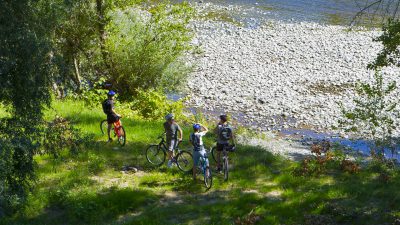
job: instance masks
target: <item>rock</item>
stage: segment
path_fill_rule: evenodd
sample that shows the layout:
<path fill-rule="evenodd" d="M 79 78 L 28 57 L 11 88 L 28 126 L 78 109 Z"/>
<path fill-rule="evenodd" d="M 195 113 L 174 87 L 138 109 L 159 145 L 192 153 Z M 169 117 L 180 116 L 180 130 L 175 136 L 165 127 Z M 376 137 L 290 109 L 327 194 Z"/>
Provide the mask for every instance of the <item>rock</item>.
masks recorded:
<path fill-rule="evenodd" d="M 190 98 L 187 103 L 188 107 L 196 106 L 211 110 L 227 109 L 232 114 L 243 113 L 254 121 L 265 121 L 269 124 L 282 124 L 281 118 L 274 120 L 270 118 L 282 116 L 289 122 L 285 125 L 289 127 L 297 127 L 301 124 L 316 128 L 327 130 L 337 123 L 341 113 L 336 102 L 342 102 L 345 107 L 353 107 L 354 90 L 348 87 L 360 81 L 370 81 L 372 72 L 367 70 L 366 65 L 373 60 L 381 49 L 381 44 L 371 41 L 381 33 L 375 30 L 356 32 L 347 31 L 346 27 L 325 25 L 308 22 L 283 22 L 264 19 L 260 21 L 251 21 L 262 24 L 256 28 L 240 27 L 228 22 L 200 20 L 193 21 L 191 25 L 195 32 L 195 37 L 193 43 L 200 43 L 204 54 L 200 55 L 190 55 L 189 63 L 196 66 L 196 70 L 191 73 L 188 82 L 188 87 Z M 229 6 L 223 7 L 210 3 L 198 5 L 200 13 L 221 10 L 242 12 L 253 16 L 254 12 L 240 6 Z M 382 71 L 388 75 L 399 73 L 400 69 L 391 67 Z M 396 76 L 388 76 L 399 83 L 400 77 Z M 395 120 L 400 123 L 400 118 Z M 396 92 L 393 97 L 400 93 Z"/>

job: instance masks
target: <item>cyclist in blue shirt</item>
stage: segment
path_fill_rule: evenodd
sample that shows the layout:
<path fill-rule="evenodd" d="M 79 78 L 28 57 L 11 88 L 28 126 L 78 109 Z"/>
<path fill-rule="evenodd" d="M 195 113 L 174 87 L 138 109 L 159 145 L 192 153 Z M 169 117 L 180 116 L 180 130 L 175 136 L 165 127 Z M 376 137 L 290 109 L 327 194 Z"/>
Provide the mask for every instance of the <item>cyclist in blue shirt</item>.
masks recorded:
<path fill-rule="evenodd" d="M 206 152 L 204 147 L 202 138 L 208 131 L 208 129 L 204 126 L 200 124 L 194 124 L 193 127 L 194 131 L 190 136 L 190 142 L 193 146 L 193 159 L 194 163 L 193 170 L 193 179 L 197 178 L 196 177 L 196 171 L 199 163 L 200 157 L 206 157 Z M 210 165 L 206 165 L 207 167 Z"/>

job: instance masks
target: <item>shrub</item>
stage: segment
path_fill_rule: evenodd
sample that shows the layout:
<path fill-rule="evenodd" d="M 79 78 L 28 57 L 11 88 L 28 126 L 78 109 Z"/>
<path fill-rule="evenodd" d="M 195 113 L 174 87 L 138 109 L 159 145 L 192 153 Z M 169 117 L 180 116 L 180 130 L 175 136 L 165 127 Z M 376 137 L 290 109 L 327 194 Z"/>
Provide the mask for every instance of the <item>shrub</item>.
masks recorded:
<path fill-rule="evenodd" d="M 124 9 L 117 9 L 109 13 L 109 22 L 107 28 L 108 33 L 106 45 L 108 51 L 112 62 L 113 70 L 110 74 L 110 79 L 117 89 L 120 91 L 122 99 L 129 99 L 130 100 L 138 94 L 136 91 L 159 88 L 163 91 L 167 89 L 172 90 L 176 88 L 184 79 L 189 69 L 182 60 L 185 53 L 191 49 L 189 43 L 192 36 L 188 24 L 193 14 L 193 10 L 187 3 L 177 4 L 169 4 L 167 2 L 154 5 L 147 9 L 143 9 L 132 7 Z"/>
<path fill-rule="evenodd" d="M 166 114 L 170 113 L 174 113 L 177 120 L 184 119 L 183 111 L 184 109 L 183 99 L 175 102 L 167 98 L 166 95 L 158 91 L 153 90 L 147 91 L 140 90 L 136 93 L 138 93 L 137 98 L 133 102 L 131 106 L 135 113 L 142 118 L 147 119 L 156 120 L 163 119 Z"/>
<path fill-rule="evenodd" d="M 82 135 L 79 130 L 75 128 L 71 125 L 69 121 L 61 117 L 56 117 L 54 120 L 46 124 L 46 127 L 44 131 L 44 137 L 42 141 L 41 151 L 38 153 L 45 154 L 50 154 L 57 158 L 60 154 L 62 150 L 67 149 L 72 153 L 77 153 L 81 146 L 82 145 L 89 145 L 91 142 L 93 137 L 88 135 Z"/>
<path fill-rule="evenodd" d="M 345 108 L 342 106 L 343 119 L 339 121 L 341 128 L 347 132 L 373 141 L 374 148 L 380 151 L 379 154 L 383 154 L 383 147 L 388 146 L 393 142 L 393 133 L 399 125 L 393 120 L 399 116 L 399 111 L 397 105 L 397 100 L 393 101 L 392 97 L 397 87 L 396 82 L 391 82 L 386 85 L 382 74 L 377 71 L 374 75 L 374 80 L 370 83 L 358 83 L 357 95 L 354 101 L 355 106 L 352 108 Z"/>
<path fill-rule="evenodd" d="M 313 144 L 311 147 L 311 151 L 314 155 L 305 158 L 293 171 L 293 175 L 298 176 L 317 176 L 326 173 L 329 169 L 340 170 L 344 172 L 355 173 L 359 172 L 360 168 L 358 163 L 347 159 L 343 152 L 337 149 L 333 151 L 331 150 L 332 144 L 327 141 L 322 141 L 321 143 Z"/>

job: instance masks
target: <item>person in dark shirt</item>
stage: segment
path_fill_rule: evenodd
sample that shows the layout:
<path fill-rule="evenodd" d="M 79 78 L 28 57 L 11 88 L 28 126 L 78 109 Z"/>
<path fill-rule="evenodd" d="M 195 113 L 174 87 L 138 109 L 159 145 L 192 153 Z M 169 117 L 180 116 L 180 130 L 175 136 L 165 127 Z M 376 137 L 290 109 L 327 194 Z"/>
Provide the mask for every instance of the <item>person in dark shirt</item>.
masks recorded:
<path fill-rule="evenodd" d="M 232 127 L 228 124 L 228 119 L 227 115 L 224 114 L 219 116 L 220 120 L 217 125 L 214 131 L 217 136 L 217 144 L 216 148 L 217 152 L 217 171 L 220 172 L 222 168 L 221 161 L 221 154 L 223 150 L 224 147 L 229 146 L 230 141 L 232 145 L 236 145 L 236 142 L 235 137 L 233 133 Z"/>
<path fill-rule="evenodd" d="M 179 125 L 175 122 L 173 114 L 169 114 L 165 117 L 166 121 L 163 125 L 166 135 L 166 139 L 168 150 L 168 156 L 169 160 L 167 165 L 169 166 L 167 167 L 171 167 L 173 162 L 173 158 L 174 150 L 179 142 L 182 141 L 183 134 L 182 130 Z"/>
<path fill-rule="evenodd" d="M 103 110 L 104 112 L 107 116 L 108 127 L 107 131 L 108 137 L 108 142 L 112 142 L 112 139 L 110 135 L 112 124 L 118 121 L 121 116 L 117 113 L 115 112 L 114 107 L 114 97 L 116 93 L 112 90 L 107 93 L 108 97 L 103 103 Z"/>

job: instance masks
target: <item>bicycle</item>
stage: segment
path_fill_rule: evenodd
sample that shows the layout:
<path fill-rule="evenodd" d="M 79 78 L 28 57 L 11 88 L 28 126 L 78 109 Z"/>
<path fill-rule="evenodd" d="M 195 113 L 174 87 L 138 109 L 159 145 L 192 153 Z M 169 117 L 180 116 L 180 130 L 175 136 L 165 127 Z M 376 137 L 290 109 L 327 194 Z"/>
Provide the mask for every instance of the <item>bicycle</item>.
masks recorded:
<path fill-rule="evenodd" d="M 224 176 L 224 180 L 226 181 L 228 180 L 229 172 L 229 167 L 228 152 L 234 152 L 236 149 L 235 145 L 224 145 L 222 153 L 222 169 Z M 211 154 L 215 162 L 219 163 L 218 162 L 216 154 L 216 146 L 214 146 L 211 150 Z"/>
<path fill-rule="evenodd" d="M 126 133 L 124 128 L 120 119 L 122 117 L 118 117 L 118 120 L 115 122 L 113 124 L 114 138 L 116 135 L 119 144 L 123 147 L 125 145 L 126 141 Z M 100 128 L 103 135 L 107 132 L 108 127 L 108 123 L 106 119 L 104 120 L 102 120 L 100 124 Z"/>
<path fill-rule="evenodd" d="M 157 144 L 150 144 L 146 150 L 146 158 L 149 163 L 156 166 L 160 166 L 165 162 L 167 154 L 168 148 L 166 145 L 166 142 L 164 138 L 164 133 L 157 138 L 162 140 Z M 193 166 L 192 154 L 188 151 L 179 149 L 179 144 L 182 142 L 178 142 L 177 146 L 175 147 L 174 152 L 177 152 L 173 158 L 173 162 L 176 163 L 179 169 L 184 172 L 189 172 L 192 170 Z"/>
<path fill-rule="evenodd" d="M 207 151 L 205 155 L 200 157 L 200 168 L 204 178 L 204 182 L 205 186 L 207 189 L 208 191 L 212 186 L 212 174 L 209 165 L 208 154 Z"/>

